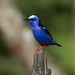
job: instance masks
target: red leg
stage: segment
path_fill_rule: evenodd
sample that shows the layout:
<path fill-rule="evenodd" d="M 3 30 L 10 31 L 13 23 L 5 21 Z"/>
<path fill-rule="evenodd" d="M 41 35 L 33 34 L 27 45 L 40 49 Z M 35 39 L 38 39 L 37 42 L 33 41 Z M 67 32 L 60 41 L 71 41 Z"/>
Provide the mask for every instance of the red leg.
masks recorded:
<path fill-rule="evenodd" d="M 39 47 L 36 51 L 36 52 L 42 49 L 43 48 L 47 47 L 46 46 L 43 46 Z"/>

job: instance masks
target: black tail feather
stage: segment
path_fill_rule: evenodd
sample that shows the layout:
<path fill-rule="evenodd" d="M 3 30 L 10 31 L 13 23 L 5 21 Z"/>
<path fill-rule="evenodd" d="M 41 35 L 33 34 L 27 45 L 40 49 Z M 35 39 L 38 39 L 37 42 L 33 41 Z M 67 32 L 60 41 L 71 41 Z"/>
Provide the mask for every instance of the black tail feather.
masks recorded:
<path fill-rule="evenodd" d="M 60 46 L 58 47 L 62 47 L 62 45 L 58 44 L 56 41 L 52 40 L 52 44 L 55 45 Z"/>
<path fill-rule="evenodd" d="M 58 44 L 56 44 L 57 46 L 62 47 L 62 45 Z"/>

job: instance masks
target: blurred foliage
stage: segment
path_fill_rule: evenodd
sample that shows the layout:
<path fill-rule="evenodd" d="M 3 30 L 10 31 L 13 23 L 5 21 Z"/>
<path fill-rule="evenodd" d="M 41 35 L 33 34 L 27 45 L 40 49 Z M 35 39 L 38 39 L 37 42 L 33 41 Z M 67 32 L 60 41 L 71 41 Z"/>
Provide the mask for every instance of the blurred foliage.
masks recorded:
<path fill-rule="evenodd" d="M 5 45 L 4 44 L 4 40 L 3 42 L 1 35 L 0 38 L 0 75 L 26 75 L 24 70 L 21 65 L 18 61 L 19 60 L 14 59 L 16 58 L 12 56 L 9 52 L 9 48 Z"/>
<path fill-rule="evenodd" d="M 51 33 L 54 39 L 58 42 L 64 47 L 60 48 L 56 46 L 50 46 L 46 48 L 46 53 L 47 51 L 48 55 L 52 55 L 53 58 L 55 62 L 61 69 L 62 70 L 66 72 L 67 74 L 68 75 L 74 75 L 73 72 L 73 66 L 72 62 L 73 64 L 72 57 L 72 2 L 74 1 L 70 0 L 13 0 L 13 1 L 15 4 L 21 11 L 24 16 L 28 18 L 29 16 L 33 14 L 37 15 L 40 19 L 43 25 L 44 24 L 46 26 Z M 3 60 L 0 60 L 1 61 L 3 61 L 9 63 L 10 61 L 10 66 L 12 67 L 12 68 L 14 71 L 13 66 L 11 66 L 12 63 L 13 63 L 12 60 L 8 60 L 8 62 L 2 58 L 1 59 Z M 18 69 L 18 67 L 15 63 L 14 66 L 17 67 L 17 71 Z M 11 74 L 14 75 L 23 75 L 21 74 Z M 8 72 L 7 69 L 6 72 Z M 1 62 L 0 63 L 1 66 Z M 10 75 L 9 73 L 8 75 Z M 20 70 L 20 67 L 19 68 Z"/>

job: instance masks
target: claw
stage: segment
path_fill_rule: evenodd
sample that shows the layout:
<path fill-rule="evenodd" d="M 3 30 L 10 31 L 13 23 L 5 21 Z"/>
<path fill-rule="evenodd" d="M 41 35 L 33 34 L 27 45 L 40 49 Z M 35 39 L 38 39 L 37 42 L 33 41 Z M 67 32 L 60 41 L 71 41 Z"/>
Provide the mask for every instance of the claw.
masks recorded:
<path fill-rule="evenodd" d="M 36 52 L 42 49 L 43 48 L 47 47 L 46 46 L 43 46 L 39 47 L 36 51 Z"/>

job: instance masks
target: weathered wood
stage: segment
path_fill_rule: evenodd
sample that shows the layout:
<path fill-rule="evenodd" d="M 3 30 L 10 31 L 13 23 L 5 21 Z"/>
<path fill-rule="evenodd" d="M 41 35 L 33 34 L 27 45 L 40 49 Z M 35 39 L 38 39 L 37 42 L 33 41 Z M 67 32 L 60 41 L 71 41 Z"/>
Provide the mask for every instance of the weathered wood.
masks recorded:
<path fill-rule="evenodd" d="M 34 62 L 32 66 L 32 75 L 51 75 L 51 69 L 48 69 L 47 64 L 47 57 L 44 56 L 44 50 L 42 48 L 41 50 L 34 54 Z"/>

